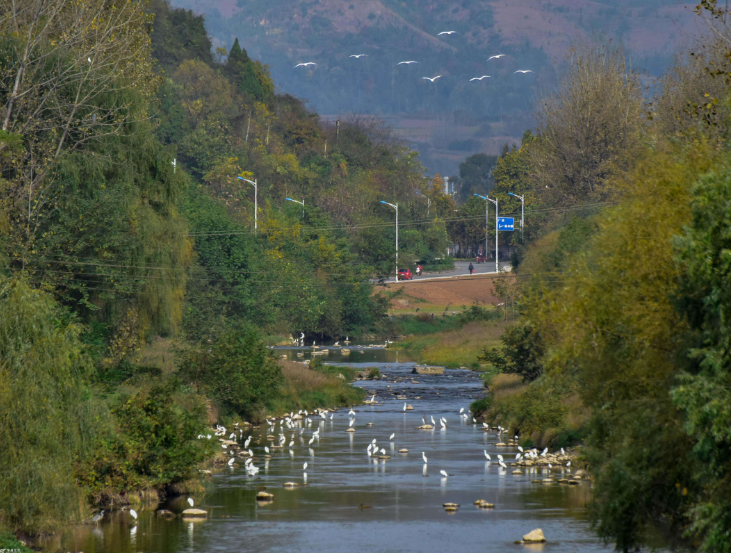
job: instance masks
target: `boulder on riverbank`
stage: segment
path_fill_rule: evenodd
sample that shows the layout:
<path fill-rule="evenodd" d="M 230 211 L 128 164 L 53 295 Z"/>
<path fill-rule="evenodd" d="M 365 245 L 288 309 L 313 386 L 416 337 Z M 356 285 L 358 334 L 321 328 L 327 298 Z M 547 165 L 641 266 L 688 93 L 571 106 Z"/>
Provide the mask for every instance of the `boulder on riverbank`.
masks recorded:
<path fill-rule="evenodd" d="M 444 367 L 426 366 L 415 366 L 412 371 L 412 374 L 429 375 L 444 375 Z"/>

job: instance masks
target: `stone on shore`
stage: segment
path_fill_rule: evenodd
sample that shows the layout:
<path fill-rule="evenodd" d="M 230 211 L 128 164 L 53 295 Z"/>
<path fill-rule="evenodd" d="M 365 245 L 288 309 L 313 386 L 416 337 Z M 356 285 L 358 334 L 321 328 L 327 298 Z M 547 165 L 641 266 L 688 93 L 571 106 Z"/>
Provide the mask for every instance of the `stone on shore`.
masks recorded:
<path fill-rule="evenodd" d="M 416 428 L 421 429 L 433 429 L 433 426 L 429 424 L 425 424 L 418 427 Z"/>
<path fill-rule="evenodd" d="M 274 495 L 269 493 L 265 491 L 260 491 L 257 493 L 256 500 L 259 501 L 273 501 L 274 499 Z"/>
<path fill-rule="evenodd" d="M 193 508 L 188 508 L 181 513 L 184 518 L 207 518 L 207 511 L 201 509 Z"/>

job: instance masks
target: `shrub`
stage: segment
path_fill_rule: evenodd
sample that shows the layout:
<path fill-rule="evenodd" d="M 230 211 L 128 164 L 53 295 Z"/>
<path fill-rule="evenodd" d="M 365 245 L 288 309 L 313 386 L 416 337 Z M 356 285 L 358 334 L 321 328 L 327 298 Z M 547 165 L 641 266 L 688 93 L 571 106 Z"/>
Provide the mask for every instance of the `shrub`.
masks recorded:
<path fill-rule="evenodd" d="M 88 487 L 98 503 L 107 503 L 116 494 L 153 487 L 158 488 L 186 480 L 194 476 L 197 465 L 213 452 L 213 441 L 196 439 L 200 432 L 204 432 L 206 420 L 203 402 L 199 398 L 188 395 L 176 397 L 181 383 L 176 377 L 122 399 L 112 410 L 114 417 L 114 430 L 99 439 L 94 457 L 82 468 L 80 476 Z"/>
<path fill-rule="evenodd" d="M 247 417 L 257 414 L 265 404 L 276 396 L 283 381 L 281 369 L 263 343 L 258 332 L 252 327 L 244 325 L 228 329 L 220 334 L 212 343 L 202 343 L 187 353 L 181 365 L 181 376 L 199 386 L 206 395 L 216 401 L 221 407 L 240 416 Z"/>

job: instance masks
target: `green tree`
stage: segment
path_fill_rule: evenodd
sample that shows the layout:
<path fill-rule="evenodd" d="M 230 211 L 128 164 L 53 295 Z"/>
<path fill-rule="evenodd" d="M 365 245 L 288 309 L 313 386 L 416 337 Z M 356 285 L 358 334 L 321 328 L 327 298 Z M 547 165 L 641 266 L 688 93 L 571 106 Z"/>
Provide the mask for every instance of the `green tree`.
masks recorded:
<path fill-rule="evenodd" d="M 682 270 L 677 297 L 678 308 L 689 324 L 689 342 L 694 345 L 688 348 L 690 366 L 679 375 L 677 384 L 672 390 L 673 401 L 684 413 L 686 430 L 693 441 L 694 475 L 698 488 L 698 497 L 689 511 L 693 522 L 688 535 L 700 538 L 703 551 L 730 551 L 730 403 L 729 399 L 730 381 L 730 172 L 728 166 L 702 177 L 693 189 L 692 204 L 692 220 L 675 242 L 676 256 Z"/>
<path fill-rule="evenodd" d="M 0 278 L 0 457 L 0 501 L 3 506 L 3 524 L 15 531 L 31 532 L 56 530 L 62 524 L 80 517 L 85 494 L 73 477 L 73 467 L 88 456 L 96 427 L 94 416 L 104 417 L 104 409 L 97 409 L 89 397 L 89 373 L 91 366 L 79 337 L 82 328 L 69 314 L 56 304 L 50 294 L 34 289 L 23 280 Z"/>

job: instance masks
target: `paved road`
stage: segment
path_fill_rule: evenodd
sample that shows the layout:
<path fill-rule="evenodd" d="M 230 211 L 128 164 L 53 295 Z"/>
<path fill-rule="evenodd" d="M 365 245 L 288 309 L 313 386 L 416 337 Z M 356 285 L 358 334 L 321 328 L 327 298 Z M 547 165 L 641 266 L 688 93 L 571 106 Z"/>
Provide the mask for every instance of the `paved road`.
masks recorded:
<path fill-rule="evenodd" d="M 439 272 L 425 272 L 420 276 L 415 275 L 413 270 L 413 280 L 428 280 L 438 278 L 446 278 L 460 276 L 465 276 L 469 275 L 468 268 L 471 262 L 467 261 L 455 261 L 455 269 L 451 271 Z M 473 262 L 474 274 L 486 274 L 495 273 L 495 262 L 489 261 L 482 263 L 477 263 Z M 500 262 L 499 266 L 501 270 L 510 270 L 511 267 L 510 262 Z M 394 276 L 392 275 L 386 282 L 394 282 Z"/>
<path fill-rule="evenodd" d="M 425 272 L 420 276 L 414 276 L 413 280 L 418 280 L 437 277 L 446 277 L 462 275 L 468 275 L 469 273 L 468 268 L 471 262 L 467 261 L 455 261 L 455 269 L 449 272 L 445 272 L 433 273 Z M 473 262 L 474 274 L 495 273 L 495 261 L 487 261 L 489 262 L 477 263 Z M 502 270 L 508 268 L 510 271 L 510 262 L 500 262 L 499 266 Z"/>

